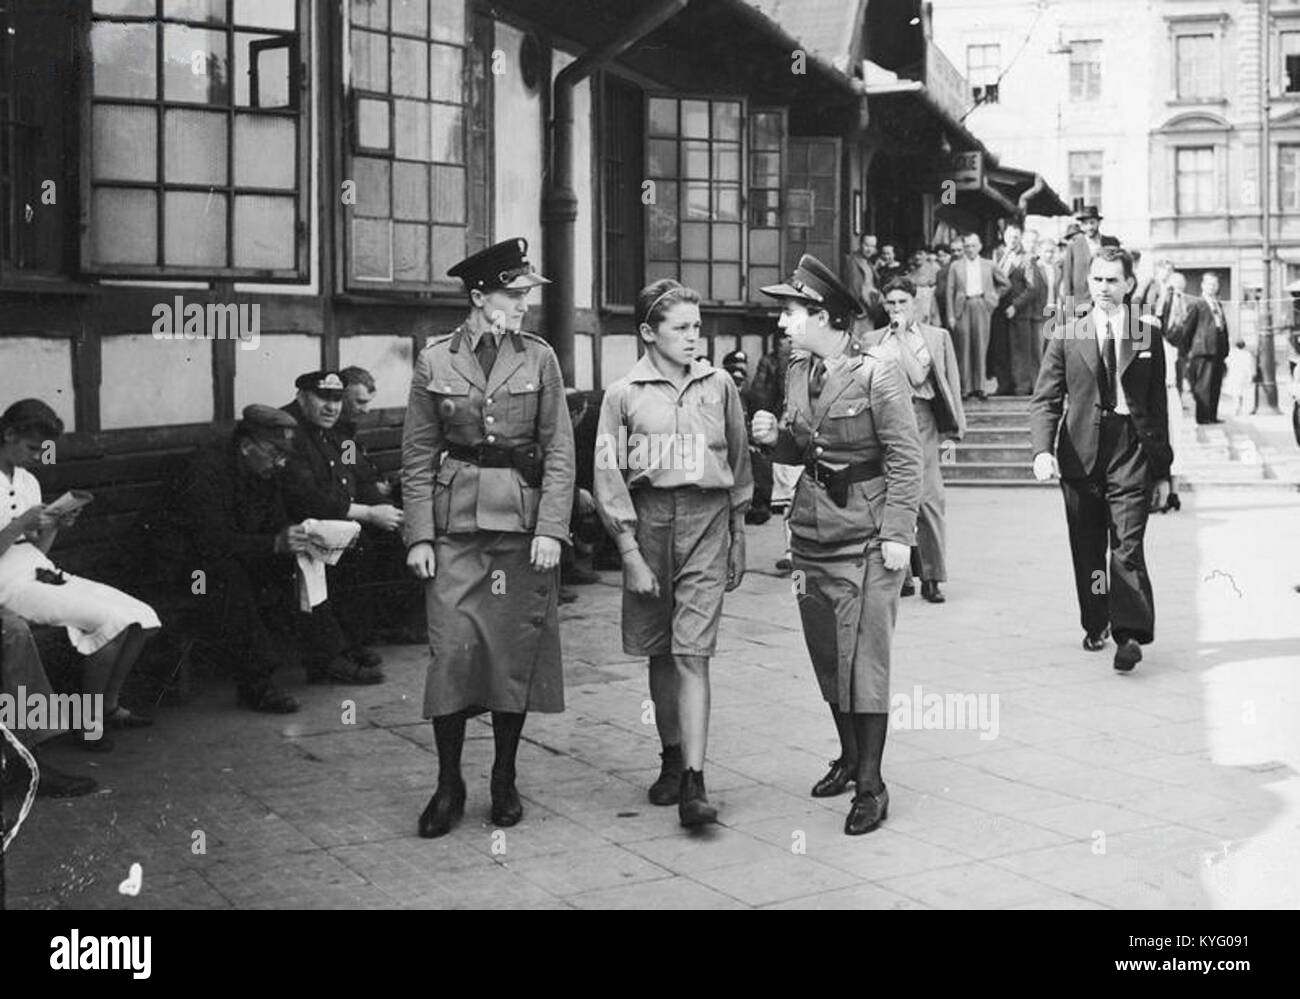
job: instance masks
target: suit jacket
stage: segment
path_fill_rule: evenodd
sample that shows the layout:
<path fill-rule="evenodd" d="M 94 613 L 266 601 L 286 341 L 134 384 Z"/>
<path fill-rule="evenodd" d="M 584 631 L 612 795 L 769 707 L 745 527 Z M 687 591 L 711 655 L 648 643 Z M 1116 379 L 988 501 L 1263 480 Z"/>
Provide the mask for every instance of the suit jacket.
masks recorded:
<path fill-rule="evenodd" d="M 1092 256 L 1092 252 L 1085 233 L 1080 232 L 1070 239 L 1066 249 L 1062 266 L 1061 297 L 1063 301 L 1073 298 L 1073 306 L 1085 305 L 1091 310 L 1092 304 L 1088 281 L 1088 273 Z M 1114 237 L 1102 235 L 1099 231 L 1098 240 L 1103 245 L 1120 245 Z M 1073 319 L 1073 315 L 1067 315 L 1065 319 Z"/>
<path fill-rule="evenodd" d="M 1043 309 L 1047 301 L 1047 288 L 1038 262 L 1033 258 L 1025 257 L 1021 264 L 1012 268 L 1007 275 L 1010 285 L 1008 293 L 1004 300 L 1006 305 L 1014 308 L 1015 312 L 1012 322 L 1041 322 Z"/>
<path fill-rule="evenodd" d="M 964 315 L 967 299 L 965 293 L 965 257 L 953 261 L 949 268 L 946 285 L 947 312 L 949 324 L 954 323 Z M 1003 293 L 1009 288 L 1009 281 L 987 258 L 978 258 L 981 271 L 982 299 L 991 311 L 996 309 Z"/>
<path fill-rule="evenodd" d="M 1102 363 L 1091 312 L 1051 329 L 1030 408 L 1031 434 L 1034 454 L 1055 453 L 1062 478 L 1086 478 L 1097 464 L 1101 420 L 1099 374 Z M 1120 338 L 1116 344 L 1116 359 L 1122 388 L 1154 479 L 1168 478 L 1173 453 L 1169 441 L 1164 349 L 1158 334 L 1145 324 L 1140 328 L 1145 335 Z"/>
<path fill-rule="evenodd" d="M 930 384 L 934 390 L 933 408 L 938 429 L 945 437 L 960 441 L 966 430 L 966 421 L 961 397 L 960 376 L 954 347 L 951 337 L 946 329 L 922 323 L 917 324 L 931 358 Z M 881 348 L 890 330 L 886 327 L 863 333 L 859 338 L 864 349 Z"/>
<path fill-rule="evenodd" d="M 951 263 L 939 267 L 936 274 L 935 291 L 933 298 L 933 313 L 941 327 L 946 328 L 951 324 L 947 314 L 948 303 L 947 299 L 948 275 L 951 269 Z"/>
<path fill-rule="evenodd" d="M 827 362 L 827 377 L 815 407 L 809 400 L 810 357 L 795 358 L 789 366 L 785 411 L 772 459 L 783 464 L 802 464 L 814 458 L 827 463 L 844 464 L 880 460 L 885 475 L 851 484 L 847 506 L 841 509 L 831 499 L 826 489 L 805 475 L 800 478 L 788 520 L 793 534 L 826 545 L 846 545 L 878 539 L 913 546 L 924 468 L 923 452 L 906 379 L 896 362 L 875 349 L 865 350 L 853 339 L 846 354 Z"/>
<path fill-rule="evenodd" d="M 1230 344 L 1226 314 L 1220 301 L 1219 306 L 1224 318 L 1223 330 L 1218 329 L 1211 306 L 1205 298 L 1196 299 L 1191 321 L 1189 323 L 1190 338 L 1188 351 L 1191 356 L 1210 357 L 1222 360 L 1229 356 Z"/>
<path fill-rule="evenodd" d="M 448 533 L 498 532 L 529 533 L 568 541 L 575 468 L 573 433 L 558 361 L 551 347 L 539 336 L 524 332 L 503 336 L 490 377 L 486 377 L 473 351 L 469 332 L 462 326 L 452 333 L 431 338 L 416 361 L 402 439 L 402 489 L 405 539 L 408 546 Z M 515 467 L 483 467 L 444 455 L 448 444 L 510 448 L 539 443 L 544 466 L 541 488 L 530 486 Z"/>

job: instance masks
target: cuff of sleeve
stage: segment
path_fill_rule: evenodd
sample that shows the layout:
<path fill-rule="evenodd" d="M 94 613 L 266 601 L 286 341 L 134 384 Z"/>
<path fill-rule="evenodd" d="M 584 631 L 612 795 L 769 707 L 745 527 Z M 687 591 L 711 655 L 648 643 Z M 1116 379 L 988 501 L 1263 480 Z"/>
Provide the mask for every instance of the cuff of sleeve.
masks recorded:
<path fill-rule="evenodd" d="M 620 555 L 626 555 L 633 551 L 638 550 L 639 546 L 636 539 L 635 533 L 631 531 L 625 531 L 615 536 L 614 541 Z"/>
<path fill-rule="evenodd" d="M 559 523 L 539 521 L 534 530 L 534 536 L 540 536 L 551 537 L 565 544 L 572 544 L 567 523 Z"/>
<path fill-rule="evenodd" d="M 909 520 L 905 513 L 896 517 L 886 513 L 880 534 L 881 541 L 890 541 L 909 546 L 915 546 L 915 525 L 916 515 L 914 511 Z"/>

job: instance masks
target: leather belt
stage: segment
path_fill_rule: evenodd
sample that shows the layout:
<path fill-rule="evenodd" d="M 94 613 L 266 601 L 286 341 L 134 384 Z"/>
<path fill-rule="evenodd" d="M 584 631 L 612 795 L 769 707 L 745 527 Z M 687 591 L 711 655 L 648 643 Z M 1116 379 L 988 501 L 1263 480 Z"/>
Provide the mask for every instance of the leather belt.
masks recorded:
<path fill-rule="evenodd" d="M 445 445 L 445 453 L 449 457 L 483 467 L 494 468 L 513 466 L 511 450 L 494 445 L 471 446 L 451 443 Z"/>
<path fill-rule="evenodd" d="M 847 506 L 850 483 L 868 480 L 883 475 L 883 467 L 877 459 L 849 464 L 843 469 L 833 469 L 816 460 L 811 460 L 805 463 L 805 472 L 812 480 L 826 488 L 832 501 L 841 508 Z"/>

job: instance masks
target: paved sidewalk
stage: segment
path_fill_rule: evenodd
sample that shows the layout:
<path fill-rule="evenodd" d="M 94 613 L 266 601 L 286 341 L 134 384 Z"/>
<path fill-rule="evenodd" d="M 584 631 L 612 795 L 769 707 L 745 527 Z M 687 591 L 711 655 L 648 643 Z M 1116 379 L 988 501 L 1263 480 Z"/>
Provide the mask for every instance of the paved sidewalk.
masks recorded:
<path fill-rule="evenodd" d="M 900 611 L 893 690 L 922 704 L 899 712 L 886 751 L 891 816 L 873 835 L 849 839 L 840 829 L 850 799 L 814 800 L 806 793 L 838 748 L 811 673 L 788 580 L 770 570 L 781 543 L 778 522 L 751 529 L 750 558 L 759 568 L 729 600 L 717 659 L 707 781 L 724 825 L 695 836 L 678 829 L 675 809 L 649 806 L 644 790 L 657 771 L 657 739 L 648 718 L 644 664 L 619 653 L 617 575 L 609 573 L 564 612 L 568 712 L 529 718 L 519 765 L 526 820 L 513 830 L 495 830 L 487 821 L 491 728 L 475 720 L 465 754 L 470 796 L 466 820 L 443 840 L 421 841 L 414 829 L 436 772 L 430 728 L 418 718 L 424 672 L 421 648 L 388 649 L 390 683 L 372 688 L 302 688 L 305 711 L 286 720 L 235 710 L 231 689 L 212 681 L 190 705 L 163 711 L 154 730 L 121 734 L 111 755 L 65 757 L 67 764 L 93 773 L 106 789 L 88 799 L 38 803 L 7 858 L 10 907 L 614 907 L 1031 908 L 1300 906 L 1300 593 L 1300 495 L 1239 488 L 1188 495 L 1183 512 L 1153 519 L 1148 549 L 1158 601 L 1158 641 L 1130 677 L 1113 673 L 1110 654 L 1081 651 L 1060 496 L 1056 490 L 948 489 L 953 575 L 943 607 L 908 598 Z M 916 729 L 932 694 L 975 695 L 985 728 Z M 133 862 L 141 864 L 144 884 L 136 897 L 118 892 Z M 342 723 L 347 697 L 356 701 L 356 724 Z"/>

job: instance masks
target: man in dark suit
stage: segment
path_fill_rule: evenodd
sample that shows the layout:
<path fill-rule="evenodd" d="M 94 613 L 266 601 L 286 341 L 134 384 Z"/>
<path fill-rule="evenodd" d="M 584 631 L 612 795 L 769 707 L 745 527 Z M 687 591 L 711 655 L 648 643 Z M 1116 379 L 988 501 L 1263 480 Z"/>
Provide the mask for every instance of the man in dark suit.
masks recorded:
<path fill-rule="evenodd" d="M 885 315 L 879 291 L 876 268 L 879 261 L 876 252 L 876 236 L 864 233 L 860 238 L 858 249 L 844 257 L 843 282 L 869 316 L 883 320 Z"/>
<path fill-rule="evenodd" d="M 1004 275 L 987 259 L 980 257 L 981 239 L 974 233 L 964 236 L 962 256 L 955 259 L 950 266 L 944 291 L 947 302 L 946 307 L 960 371 L 963 398 L 973 395 L 981 399 L 985 398 L 986 362 L 991 317 L 1009 283 Z"/>
<path fill-rule="evenodd" d="M 1035 475 L 1041 482 L 1059 474 L 1063 491 L 1085 650 L 1102 650 L 1108 627 L 1117 644 L 1113 667 L 1128 673 L 1142 657 L 1141 647 L 1154 638 L 1154 604 L 1144 553 L 1144 535 L 1154 487 L 1156 506 L 1164 506 L 1170 490 L 1169 470 L 1173 455 L 1169 442 L 1164 350 L 1153 325 L 1138 323 L 1132 309 L 1123 304 L 1135 285 L 1130 257 L 1121 249 L 1106 247 L 1091 261 L 1089 275 L 1093 308 L 1088 314 L 1052 328 L 1031 406 L 1031 425 Z M 1110 541 L 1109 575 L 1105 558 Z"/>
<path fill-rule="evenodd" d="M 1091 300 L 1089 285 L 1089 265 L 1092 258 L 1099 252 L 1103 245 L 1119 245 L 1113 237 L 1103 236 L 1100 232 L 1101 217 L 1096 206 L 1085 206 L 1076 215 L 1081 230 L 1069 239 L 1062 264 L 1061 298 L 1066 312 L 1064 318 L 1068 320 L 1088 309 Z"/>
<path fill-rule="evenodd" d="M 1222 380 L 1230 347 L 1230 339 L 1224 308 L 1218 298 L 1219 282 L 1217 275 L 1207 272 L 1202 275 L 1201 287 L 1202 297 L 1195 305 L 1195 322 L 1189 347 L 1190 364 L 1188 374 L 1195 400 L 1195 414 L 1197 424 L 1211 424 L 1221 422 L 1217 417 Z"/>

